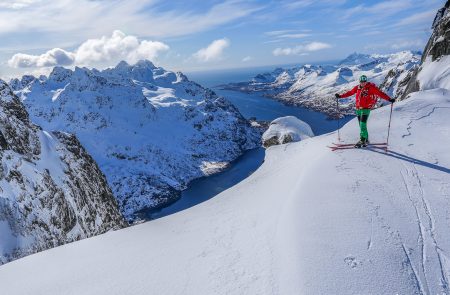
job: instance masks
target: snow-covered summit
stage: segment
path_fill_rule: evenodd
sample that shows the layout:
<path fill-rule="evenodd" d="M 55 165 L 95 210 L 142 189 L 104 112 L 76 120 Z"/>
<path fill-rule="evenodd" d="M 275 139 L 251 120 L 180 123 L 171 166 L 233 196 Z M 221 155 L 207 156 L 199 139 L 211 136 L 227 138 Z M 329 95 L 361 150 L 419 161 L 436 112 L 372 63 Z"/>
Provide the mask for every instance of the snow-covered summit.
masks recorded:
<path fill-rule="evenodd" d="M 323 112 L 333 117 L 337 116 L 334 94 L 348 90 L 358 83 L 359 77 L 363 74 L 368 76 L 369 80 L 381 86 L 383 90 L 393 97 L 398 97 L 402 94 L 407 83 L 406 79 L 410 78 L 412 72 L 420 60 L 420 53 L 411 51 L 403 51 L 391 54 L 366 54 L 354 53 L 336 65 L 305 65 L 287 69 L 278 68 L 272 72 L 257 75 L 254 79 L 248 82 L 234 83 L 223 86 L 228 89 L 250 92 L 262 92 L 266 95 L 290 103 L 306 107 L 314 110 Z M 353 113 L 354 104 L 350 99 L 343 102 L 340 107 L 341 115 Z"/>
<path fill-rule="evenodd" d="M 364 64 L 371 62 L 372 62 L 376 59 L 374 57 L 368 54 L 364 54 L 355 52 L 351 54 L 346 58 L 338 63 L 338 65 L 345 66 L 351 66 L 355 65 Z"/>
<path fill-rule="evenodd" d="M 122 227 L 127 225 L 119 211 L 115 200 L 105 178 L 92 158 L 88 155 L 75 136 L 59 132 L 48 132 L 31 122 L 25 107 L 4 81 L 0 80 L 0 264 L 39 251 Z"/>
<path fill-rule="evenodd" d="M 95 69 L 79 68 L 72 70 L 56 67 L 46 79 L 34 79 L 30 80 L 29 76 L 11 82 L 17 95 L 21 97 L 33 120 L 48 129 L 75 133 L 82 143 L 100 166 L 119 201 L 120 209 L 131 220 L 135 212 L 148 207 L 161 206 L 178 198 L 179 192 L 193 179 L 212 172 L 204 167 L 223 167 L 224 163 L 234 160 L 246 149 L 256 146 L 259 141 L 259 132 L 252 128 L 233 105 L 213 92 L 189 80 L 181 73 L 175 73 L 153 65 L 150 61 L 140 61 L 133 66 L 121 61 L 116 67 L 100 71 Z"/>

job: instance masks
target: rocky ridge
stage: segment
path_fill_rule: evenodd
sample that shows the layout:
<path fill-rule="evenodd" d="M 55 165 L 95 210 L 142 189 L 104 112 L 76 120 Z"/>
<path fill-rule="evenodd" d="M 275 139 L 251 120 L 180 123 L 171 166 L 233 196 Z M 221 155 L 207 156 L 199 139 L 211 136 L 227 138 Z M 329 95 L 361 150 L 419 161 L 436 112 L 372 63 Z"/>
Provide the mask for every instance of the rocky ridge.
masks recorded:
<path fill-rule="evenodd" d="M 401 97 L 402 100 L 407 98 L 409 94 L 432 87 L 440 87 L 445 88 L 450 85 L 439 85 L 439 81 L 431 81 L 427 77 L 433 77 L 433 75 L 428 75 L 425 72 L 421 80 L 420 74 L 424 71 L 422 69 L 426 68 L 428 73 L 432 67 L 432 71 L 438 71 L 443 72 L 439 80 L 442 81 L 446 81 L 445 76 L 450 75 L 442 71 L 447 71 L 448 63 L 448 57 L 450 54 L 450 0 L 448 0 L 444 6 L 440 9 L 438 11 L 432 25 L 433 32 L 424 50 L 420 66 L 417 66 L 411 74 L 410 77 L 406 82 L 405 90 Z M 429 85 L 437 83 L 437 85 Z"/>
<path fill-rule="evenodd" d="M 60 132 L 48 132 L 32 123 L 23 104 L 4 81 L 0 80 L 0 264 L 40 251 L 123 227 L 127 224 L 119 211 L 115 200 L 103 174 L 74 135 Z"/>

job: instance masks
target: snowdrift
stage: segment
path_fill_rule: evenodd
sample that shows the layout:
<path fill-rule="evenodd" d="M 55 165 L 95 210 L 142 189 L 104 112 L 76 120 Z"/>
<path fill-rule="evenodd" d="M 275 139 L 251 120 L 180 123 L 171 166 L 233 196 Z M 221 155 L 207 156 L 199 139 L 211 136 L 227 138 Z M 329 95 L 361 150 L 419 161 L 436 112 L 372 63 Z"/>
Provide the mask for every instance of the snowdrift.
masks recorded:
<path fill-rule="evenodd" d="M 291 142 L 296 142 L 307 139 L 314 136 L 314 134 L 310 126 L 306 123 L 293 116 L 286 116 L 275 119 L 271 122 L 269 128 L 264 132 L 262 136 L 262 140 L 264 147 L 269 147 L 273 145 L 283 144 Z"/>

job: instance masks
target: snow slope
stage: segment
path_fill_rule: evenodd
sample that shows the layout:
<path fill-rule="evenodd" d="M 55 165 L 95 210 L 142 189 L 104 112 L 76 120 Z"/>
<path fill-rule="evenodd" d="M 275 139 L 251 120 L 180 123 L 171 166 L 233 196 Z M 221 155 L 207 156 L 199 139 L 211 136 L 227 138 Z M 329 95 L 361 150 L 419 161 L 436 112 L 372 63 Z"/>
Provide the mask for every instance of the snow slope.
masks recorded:
<path fill-rule="evenodd" d="M 395 105 L 393 119 L 389 154 L 377 149 L 350 150 L 331 152 L 326 146 L 336 140 L 336 133 L 269 148 L 263 165 L 247 179 L 206 202 L 168 217 L 67 245 L 24 258 L 0 267 L 0 284 L 4 294 L 259 294 L 449 294 L 450 270 L 450 155 L 448 148 L 450 144 L 450 90 L 432 89 L 413 94 L 411 98 Z M 384 141 L 389 114 L 389 106 L 374 111 L 370 118 L 369 131 L 374 141 Z M 353 142 L 358 138 L 357 124 L 353 119 L 341 129 L 343 141 Z"/>

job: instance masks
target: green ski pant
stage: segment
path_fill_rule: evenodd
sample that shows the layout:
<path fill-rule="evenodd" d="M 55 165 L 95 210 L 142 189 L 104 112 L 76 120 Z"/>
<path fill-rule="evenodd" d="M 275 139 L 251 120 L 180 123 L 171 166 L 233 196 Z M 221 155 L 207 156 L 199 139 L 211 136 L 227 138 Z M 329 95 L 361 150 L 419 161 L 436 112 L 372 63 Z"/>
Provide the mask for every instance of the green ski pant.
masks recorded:
<path fill-rule="evenodd" d="M 368 118 L 370 114 L 370 109 L 357 109 L 356 112 L 360 128 L 360 135 L 361 139 L 366 139 L 367 141 L 369 137 L 368 134 L 367 124 Z"/>

